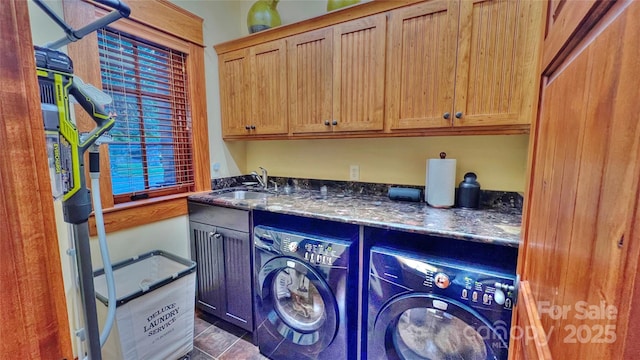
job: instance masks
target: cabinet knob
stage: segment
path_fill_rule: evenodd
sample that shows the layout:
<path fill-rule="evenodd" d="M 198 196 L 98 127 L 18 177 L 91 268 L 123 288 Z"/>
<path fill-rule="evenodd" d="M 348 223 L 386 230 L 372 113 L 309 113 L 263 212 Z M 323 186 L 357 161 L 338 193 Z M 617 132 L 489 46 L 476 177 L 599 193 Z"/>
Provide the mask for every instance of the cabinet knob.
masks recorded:
<path fill-rule="evenodd" d="M 325 126 L 329 126 L 330 125 L 330 121 L 329 120 L 325 120 L 324 123 Z"/>
<path fill-rule="evenodd" d="M 250 129 L 255 130 L 256 128 L 256 126 L 255 125 L 251 125 L 250 128 Z"/>
<path fill-rule="evenodd" d="M 217 233 L 213 232 L 209 232 L 208 236 L 211 238 L 212 237 Z"/>
<path fill-rule="evenodd" d="M 220 233 L 216 233 L 212 236 L 216 239 L 218 239 L 222 236 L 221 235 Z"/>
<path fill-rule="evenodd" d="M 333 120 L 332 123 L 332 125 L 336 126 L 338 123 L 338 121 L 337 120 Z"/>
<path fill-rule="evenodd" d="M 246 130 L 250 130 L 250 126 L 248 125 L 246 125 L 245 128 Z"/>
<path fill-rule="evenodd" d="M 448 120 L 450 118 L 450 114 L 449 112 L 446 112 L 443 114 L 443 118 Z"/>
<path fill-rule="evenodd" d="M 456 118 L 458 119 L 462 118 L 463 114 L 462 112 L 456 112 L 455 115 Z"/>

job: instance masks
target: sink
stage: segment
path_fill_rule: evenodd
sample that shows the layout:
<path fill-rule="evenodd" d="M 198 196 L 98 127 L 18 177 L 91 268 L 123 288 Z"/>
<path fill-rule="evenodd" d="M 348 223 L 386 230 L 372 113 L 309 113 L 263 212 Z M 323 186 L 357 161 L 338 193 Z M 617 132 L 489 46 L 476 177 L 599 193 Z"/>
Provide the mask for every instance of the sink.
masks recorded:
<path fill-rule="evenodd" d="M 271 193 L 242 190 L 235 190 L 235 191 L 218 194 L 211 194 L 216 197 L 223 198 L 243 200 L 253 200 L 266 199 L 275 195 Z"/>

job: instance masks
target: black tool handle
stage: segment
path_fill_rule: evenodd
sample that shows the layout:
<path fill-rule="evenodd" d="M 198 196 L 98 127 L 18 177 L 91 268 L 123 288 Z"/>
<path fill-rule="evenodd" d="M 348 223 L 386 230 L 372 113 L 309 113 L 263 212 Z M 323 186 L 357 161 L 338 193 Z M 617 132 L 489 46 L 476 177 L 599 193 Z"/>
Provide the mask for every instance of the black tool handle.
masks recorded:
<path fill-rule="evenodd" d="M 106 26 L 119 19 L 128 17 L 131 11 L 128 5 L 119 0 L 95 0 L 96 2 L 115 9 L 106 15 L 92 22 L 81 28 L 76 30 L 71 27 L 47 5 L 41 0 L 34 0 L 35 4 L 39 6 L 51 19 L 63 29 L 65 33 L 65 37 L 55 41 L 48 43 L 42 46 L 51 49 L 57 49 L 72 42 L 78 41 L 88 34 Z"/>

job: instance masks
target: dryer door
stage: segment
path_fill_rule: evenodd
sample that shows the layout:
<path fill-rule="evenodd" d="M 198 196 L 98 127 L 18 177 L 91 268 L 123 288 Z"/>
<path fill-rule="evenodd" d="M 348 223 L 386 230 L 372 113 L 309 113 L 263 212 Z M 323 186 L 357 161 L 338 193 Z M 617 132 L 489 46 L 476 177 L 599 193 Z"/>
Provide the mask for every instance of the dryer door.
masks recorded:
<path fill-rule="evenodd" d="M 259 299 L 258 309 L 262 314 L 265 321 L 259 326 L 266 326 L 271 334 L 278 334 L 286 341 L 304 348 L 303 353 L 317 353 L 326 348 L 333 340 L 336 334 L 338 326 L 338 308 L 335 297 L 326 281 L 312 268 L 297 259 L 286 257 L 278 257 L 270 260 L 262 268 L 258 275 Z"/>
<path fill-rule="evenodd" d="M 376 319 L 369 348 L 369 355 L 378 358 L 376 354 L 385 354 L 388 359 L 456 359 L 473 360 L 506 359 L 507 345 L 497 331 L 510 331 L 506 328 L 497 329 L 474 310 L 452 300 L 429 294 L 409 294 L 393 299 L 381 310 Z"/>

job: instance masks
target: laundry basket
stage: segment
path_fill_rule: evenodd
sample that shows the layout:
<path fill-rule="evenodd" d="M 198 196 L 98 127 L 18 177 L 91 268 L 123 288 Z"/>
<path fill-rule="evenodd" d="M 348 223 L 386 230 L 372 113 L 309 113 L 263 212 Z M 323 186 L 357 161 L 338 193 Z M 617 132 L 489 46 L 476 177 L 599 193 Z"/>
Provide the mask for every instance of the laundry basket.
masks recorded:
<path fill-rule="evenodd" d="M 162 251 L 156 250 L 113 265 L 116 290 L 116 318 L 108 340 L 102 349 L 103 359 L 177 359 L 193 350 L 193 341 L 196 263 Z M 104 269 L 94 272 L 94 283 L 96 295 L 98 317 L 101 330 L 106 320 L 108 301 L 108 295 Z"/>

